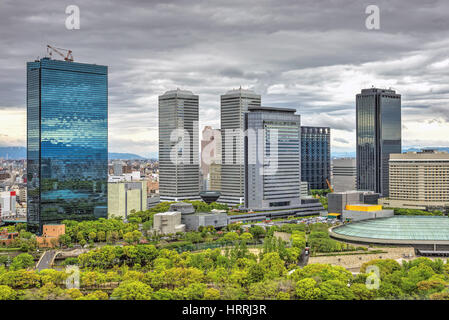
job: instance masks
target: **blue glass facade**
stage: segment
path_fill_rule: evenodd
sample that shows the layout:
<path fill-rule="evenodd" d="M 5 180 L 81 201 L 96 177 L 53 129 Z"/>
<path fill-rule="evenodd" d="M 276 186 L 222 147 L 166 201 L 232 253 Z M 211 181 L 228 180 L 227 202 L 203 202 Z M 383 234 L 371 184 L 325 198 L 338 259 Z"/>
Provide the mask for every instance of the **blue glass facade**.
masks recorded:
<path fill-rule="evenodd" d="M 82 220 L 107 217 L 107 192 L 108 128 L 107 124 L 108 110 L 108 90 L 107 67 L 103 66 L 55 60 L 45 58 L 27 64 L 27 94 L 28 210 L 28 224 L 31 230 L 40 232 L 43 224 L 56 223 L 65 219 Z"/>
<path fill-rule="evenodd" d="M 301 181 L 308 181 L 310 189 L 328 189 L 326 179 L 330 180 L 330 127 L 309 127 L 301 126 Z"/>

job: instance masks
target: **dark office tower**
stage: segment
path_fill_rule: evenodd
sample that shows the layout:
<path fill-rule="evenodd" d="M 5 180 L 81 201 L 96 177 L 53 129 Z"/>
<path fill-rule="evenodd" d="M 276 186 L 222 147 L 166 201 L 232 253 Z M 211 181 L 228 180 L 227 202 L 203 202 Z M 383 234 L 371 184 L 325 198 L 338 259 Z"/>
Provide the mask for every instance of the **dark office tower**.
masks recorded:
<path fill-rule="evenodd" d="M 241 89 L 232 90 L 221 96 L 221 123 L 222 145 L 221 189 L 221 196 L 218 201 L 232 206 L 244 203 L 244 115 L 248 110 L 249 107 L 261 107 L 261 96 L 250 90 L 245 90 Z"/>
<path fill-rule="evenodd" d="M 159 191 L 161 201 L 200 200 L 199 151 L 199 129 L 198 125 L 199 117 L 199 97 L 188 91 L 178 89 L 176 90 L 168 91 L 159 97 Z"/>
<path fill-rule="evenodd" d="M 108 135 L 108 71 L 106 66 L 54 60 L 44 58 L 38 61 L 27 63 L 27 173 L 28 205 L 27 224 L 31 230 L 40 233 L 44 224 L 58 223 L 65 219 L 76 220 L 88 220 L 107 216 Z"/>
<path fill-rule="evenodd" d="M 301 180 L 308 182 L 310 189 L 328 189 L 327 180 L 330 182 L 330 127 L 313 127 L 301 126 Z"/>
<path fill-rule="evenodd" d="M 368 89 L 363 89 L 360 94 L 356 94 L 356 121 L 357 143 L 357 189 L 364 190 L 375 191 L 385 197 L 389 195 L 389 157 L 391 153 L 401 153 L 401 95 L 392 90 L 373 88 Z"/>

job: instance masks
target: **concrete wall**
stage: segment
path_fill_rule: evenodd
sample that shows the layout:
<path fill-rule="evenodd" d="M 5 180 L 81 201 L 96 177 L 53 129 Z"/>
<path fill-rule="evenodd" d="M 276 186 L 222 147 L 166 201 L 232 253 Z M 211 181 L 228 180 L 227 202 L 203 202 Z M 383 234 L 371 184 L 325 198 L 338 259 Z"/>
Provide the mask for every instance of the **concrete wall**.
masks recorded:
<path fill-rule="evenodd" d="M 394 216 L 394 211 L 392 210 L 383 210 L 367 212 L 365 211 L 357 211 L 343 210 L 342 215 L 342 220 L 350 219 L 353 221 L 358 221 L 370 219 L 383 218 L 390 217 Z"/>

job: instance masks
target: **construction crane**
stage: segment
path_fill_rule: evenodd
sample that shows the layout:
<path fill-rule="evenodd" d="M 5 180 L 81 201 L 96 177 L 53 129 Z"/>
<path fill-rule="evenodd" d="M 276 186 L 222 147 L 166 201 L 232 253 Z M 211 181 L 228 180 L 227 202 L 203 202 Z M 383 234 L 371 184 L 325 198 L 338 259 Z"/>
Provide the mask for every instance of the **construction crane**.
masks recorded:
<path fill-rule="evenodd" d="M 72 51 L 67 49 L 57 48 L 47 45 L 47 53 L 49 54 L 50 58 L 52 57 L 52 53 L 55 52 L 65 59 L 65 61 L 73 62 L 74 61 L 72 53 Z M 66 52 L 66 56 L 64 53 L 60 52 L 62 51 Z"/>
<path fill-rule="evenodd" d="M 328 179 L 326 179 L 327 184 L 329 189 L 332 194 L 334 191 Z"/>

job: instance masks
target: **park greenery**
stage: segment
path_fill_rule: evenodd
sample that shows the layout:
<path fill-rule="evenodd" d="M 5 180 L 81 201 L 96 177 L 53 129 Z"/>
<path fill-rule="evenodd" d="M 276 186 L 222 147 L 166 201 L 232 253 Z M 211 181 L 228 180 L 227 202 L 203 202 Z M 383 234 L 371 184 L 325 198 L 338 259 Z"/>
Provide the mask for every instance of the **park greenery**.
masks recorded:
<path fill-rule="evenodd" d="M 10 232 L 18 232 L 20 236 L 9 244 L 8 248 L 17 249 L 17 253 L 0 255 L 0 300 L 171 300 L 257 300 L 266 299 L 289 300 L 349 300 L 416 299 L 449 300 L 449 264 L 441 259 L 418 258 L 400 263 L 389 259 L 373 260 L 362 265 L 360 273 L 356 275 L 342 267 L 325 264 L 309 264 L 300 268 L 299 263 L 305 247 L 309 247 L 312 255 L 361 251 L 368 248 L 356 247 L 330 238 L 328 231 L 329 225 L 325 223 L 286 223 L 265 228 L 257 225 L 231 224 L 221 230 L 216 230 L 212 226 L 202 227 L 197 231 L 164 235 L 156 235 L 151 231 L 154 213 L 168 211 L 170 203 L 161 203 L 149 210 L 131 213 L 126 221 L 116 218 L 76 222 L 71 220 L 62 221 L 66 226 L 66 234 L 59 237 L 59 247 L 64 248 L 82 246 L 87 251 L 77 256 L 64 259 L 53 269 L 35 270 L 37 242 L 34 235 L 26 231 L 25 224 L 4 227 Z M 68 288 L 66 282 L 72 274 L 64 268 L 69 266 L 79 267 L 80 287 Z M 221 205 L 192 201 L 196 211 L 206 212 L 215 209 L 228 209 Z M 372 271 L 372 266 L 378 266 L 379 280 Z M 372 288 L 369 284 L 378 282 L 379 286 Z"/>
<path fill-rule="evenodd" d="M 324 264 L 310 264 L 300 268 L 297 263 L 301 250 L 295 245 L 289 247 L 281 240 L 267 234 L 263 246 L 257 251 L 250 250 L 244 241 L 236 241 L 234 246 L 223 249 L 209 249 L 197 252 L 187 252 L 179 253 L 175 250 L 159 249 L 150 244 L 138 244 L 122 246 L 105 245 L 82 254 L 77 258 L 67 258 L 67 265 L 77 265 L 80 269 L 80 288 L 67 288 L 66 281 L 71 274 L 64 270 L 48 269 L 40 271 L 32 270 L 33 259 L 27 252 L 17 256 L 9 263 L 0 264 L 0 300 L 106 300 L 110 299 L 123 300 L 213 300 L 217 299 L 232 300 L 254 300 L 267 299 L 290 300 L 351 300 L 414 299 L 449 300 L 449 264 L 440 259 L 433 261 L 427 258 L 419 258 L 400 264 L 394 260 L 387 259 L 373 260 L 363 264 L 359 274 L 354 275 L 343 267 Z M 293 232 L 301 244 L 301 231 L 295 230 Z M 373 265 L 377 266 L 379 279 L 371 270 Z M 379 284 L 370 286 L 366 284 Z"/>
<path fill-rule="evenodd" d="M 442 216 L 444 215 L 442 211 L 437 210 L 431 211 L 427 211 L 416 209 L 410 209 L 398 208 L 394 208 L 394 214 L 397 215 L 408 215 L 408 216 L 412 215 L 429 216 Z"/>

